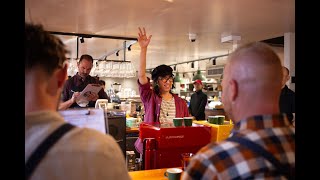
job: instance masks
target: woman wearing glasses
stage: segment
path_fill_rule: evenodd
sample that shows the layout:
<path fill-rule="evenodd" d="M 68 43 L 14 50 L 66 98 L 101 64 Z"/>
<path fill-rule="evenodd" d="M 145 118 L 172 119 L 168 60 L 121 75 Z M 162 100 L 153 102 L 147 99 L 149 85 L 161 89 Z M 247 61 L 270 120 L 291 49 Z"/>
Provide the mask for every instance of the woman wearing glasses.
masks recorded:
<path fill-rule="evenodd" d="M 173 117 L 186 117 L 190 116 L 189 114 L 187 105 L 185 101 L 177 95 L 172 93 L 171 91 L 173 87 L 173 80 L 172 67 L 165 65 L 160 65 L 155 68 L 151 73 L 153 82 L 153 86 L 151 89 L 150 79 L 146 75 L 145 71 L 146 67 L 146 60 L 147 46 L 149 45 L 152 35 L 147 36 L 146 33 L 145 28 L 141 29 L 139 26 L 138 41 L 141 49 L 140 54 L 140 64 L 138 72 L 138 80 L 139 90 L 140 96 L 145 108 L 144 122 L 158 127 L 168 127 L 173 126 Z M 142 143 L 140 139 L 138 139 L 135 144 L 138 152 L 142 153 Z"/>

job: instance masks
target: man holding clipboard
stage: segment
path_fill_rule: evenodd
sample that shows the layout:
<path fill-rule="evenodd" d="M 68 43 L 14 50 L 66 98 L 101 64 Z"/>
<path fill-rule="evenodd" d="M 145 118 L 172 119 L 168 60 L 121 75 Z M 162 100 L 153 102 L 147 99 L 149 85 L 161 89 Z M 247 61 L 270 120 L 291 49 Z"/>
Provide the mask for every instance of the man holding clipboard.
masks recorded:
<path fill-rule="evenodd" d="M 95 103 L 97 99 L 109 99 L 109 98 L 103 89 L 99 85 L 99 80 L 89 75 L 93 66 L 93 57 L 87 54 L 83 54 L 80 58 L 79 62 L 77 63 L 78 67 L 78 72 L 72 77 L 67 80 L 64 86 L 61 100 L 63 101 L 59 105 L 59 110 L 63 110 L 68 108 L 91 107 L 95 107 Z"/>

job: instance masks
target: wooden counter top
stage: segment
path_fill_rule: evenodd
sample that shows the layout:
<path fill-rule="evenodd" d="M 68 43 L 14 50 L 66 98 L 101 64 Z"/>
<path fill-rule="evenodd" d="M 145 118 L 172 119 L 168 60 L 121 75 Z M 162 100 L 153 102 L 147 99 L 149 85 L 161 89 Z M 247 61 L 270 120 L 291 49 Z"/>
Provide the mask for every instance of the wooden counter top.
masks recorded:
<path fill-rule="evenodd" d="M 126 133 L 139 133 L 139 128 L 132 128 L 126 127 Z"/>
<path fill-rule="evenodd" d="M 145 170 L 135 171 L 130 171 L 129 174 L 131 176 L 132 180 L 168 180 L 168 178 L 164 176 L 164 172 L 169 168 L 164 168 L 160 169 Z M 180 166 L 179 168 L 181 168 Z"/>

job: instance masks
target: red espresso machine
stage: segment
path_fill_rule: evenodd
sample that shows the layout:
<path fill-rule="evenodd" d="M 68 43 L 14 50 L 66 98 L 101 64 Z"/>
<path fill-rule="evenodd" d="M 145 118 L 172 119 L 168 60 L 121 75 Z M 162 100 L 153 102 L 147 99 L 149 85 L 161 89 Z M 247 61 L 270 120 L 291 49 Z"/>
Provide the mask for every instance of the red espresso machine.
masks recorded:
<path fill-rule="evenodd" d="M 202 125 L 193 124 L 193 126 L 187 127 L 183 126 L 179 127 L 161 128 L 146 124 L 141 123 L 139 136 L 143 142 L 143 146 L 142 167 L 144 170 L 153 169 L 175 167 L 181 167 L 181 153 L 196 153 L 201 148 L 209 143 L 211 139 L 211 127 L 206 126 Z"/>

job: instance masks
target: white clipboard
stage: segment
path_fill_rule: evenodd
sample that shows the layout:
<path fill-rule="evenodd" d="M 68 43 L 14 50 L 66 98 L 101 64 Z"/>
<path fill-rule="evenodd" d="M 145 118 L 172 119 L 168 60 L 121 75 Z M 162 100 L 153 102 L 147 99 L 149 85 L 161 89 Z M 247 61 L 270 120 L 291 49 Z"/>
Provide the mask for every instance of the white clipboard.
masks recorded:
<path fill-rule="evenodd" d="M 77 98 L 83 99 L 87 99 L 88 95 L 92 94 L 93 93 L 99 94 L 97 93 L 103 88 L 98 84 L 88 84 L 82 92 L 81 90 L 80 96 Z"/>

